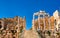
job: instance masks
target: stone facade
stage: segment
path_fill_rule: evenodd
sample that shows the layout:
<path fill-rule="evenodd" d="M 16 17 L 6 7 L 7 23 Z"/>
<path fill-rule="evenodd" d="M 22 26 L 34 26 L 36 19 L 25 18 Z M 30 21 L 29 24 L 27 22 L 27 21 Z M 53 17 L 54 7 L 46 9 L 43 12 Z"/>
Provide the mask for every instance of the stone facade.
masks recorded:
<path fill-rule="evenodd" d="M 33 23 L 31 24 L 33 24 L 32 28 L 38 30 L 38 29 L 41 30 L 46 31 L 44 30 L 49 30 L 50 28 L 50 17 L 48 13 L 45 13 L 45 11 L 39 11 L 41 12 L 34 13 L 33 18 Z M 35 20 L 35 16 L 38 16 L 37 20 L 36 18 Z"/>
<path fill-rule="evenodd" d="M 36 13 L 33 14 L 33 16 L 32 27 L 33 31 L 35 29 L 36 30 L 38 30 L 47 31 L 45 30 L 49 31 L 47 30 L 54 31 L 57 29 L 58 29 L 58 26 L 60 29 L 59 25 L 60 27 L 60 19 L 58 14 L 60 13 L 56 10 L 53 14 L 53 16 L 51 16 L 47 13 L 44 11 L 40 11 Z M 36 15 L 37 17 L 35 20 Z"/>
<path fill-rule="evenodd" d="M 17 16 L 13 18 L 4 18 L 0 19 L 0 38 L 19 38 L 20 33 L 25 30 L 25 26 L 26 22 L 25 16 L 24 18 L 22 18 L 18 16 Z"/>
<path fill-rule="evenodd" d="M 32 26 L 32 30 L 34 30 L 38 32 L 39 33 L 41 33 L 38 35 L 42 36 L 41 35 L 43 36 L 41 38 L 43 37 L 48 38 L 59 38 L 60 36 L 60 15 L 57 9 L 53 14 L 53 16 L 51 16 L 47 13 L 44 11 L 40 11 L 36 13 L 33 14 Z M 37 19 L 36 17 L 37 15 Z"/>
<path fill-rule="evenodd" d="M 59 10 L 56 10 L 53 15 L 56 22 L 55 26 L 56 24 L 56 29 L 59 30 L 60 28 L 60 15 L 58 11 Z"/>

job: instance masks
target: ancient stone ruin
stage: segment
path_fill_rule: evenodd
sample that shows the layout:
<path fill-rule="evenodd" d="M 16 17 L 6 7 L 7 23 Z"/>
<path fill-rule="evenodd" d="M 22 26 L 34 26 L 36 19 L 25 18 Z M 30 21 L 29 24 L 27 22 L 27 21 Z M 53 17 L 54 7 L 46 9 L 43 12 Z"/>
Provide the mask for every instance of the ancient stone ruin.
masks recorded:
<path fill-rule="evenodd" d="M 4 18 L 0 19 L 0 38 L 19 38 L 21 33 L 21 32 L 25 30 L 25 26 L 26 22 L 25 17 L 24 18 L 17 16 L 13 18 Z"/>

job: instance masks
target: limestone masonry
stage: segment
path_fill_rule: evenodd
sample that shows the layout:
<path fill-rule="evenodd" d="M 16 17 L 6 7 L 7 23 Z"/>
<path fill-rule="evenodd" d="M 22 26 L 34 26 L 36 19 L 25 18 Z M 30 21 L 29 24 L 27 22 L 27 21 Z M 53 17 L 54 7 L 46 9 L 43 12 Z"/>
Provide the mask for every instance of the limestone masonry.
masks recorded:
<path fill-rule="evenodd" d="M 40 11 L 33 14 L 32 24 L 32 28 L 30 30 L 26 30 L 26 17 L 21 17 L 17 16 L 13 18 L 0 18 L 0 38 L 60 38 L 60 13 L 57 9 L 53 14 L 53 16 L 50 16 L 49 13 L 44 12 L 46 11 L 41 11 L 40 9 Z"/>
<path fill-rule="evenodd" d="M 17 16 L 13 18 L 4 18 L 0 19 L 0 38 L 19 38 L 20 34 L 24 29 L 25 31 L 25 26 L 26 22 L 25 18 L 26 17 L 22 18 L 18 16 Z"/>

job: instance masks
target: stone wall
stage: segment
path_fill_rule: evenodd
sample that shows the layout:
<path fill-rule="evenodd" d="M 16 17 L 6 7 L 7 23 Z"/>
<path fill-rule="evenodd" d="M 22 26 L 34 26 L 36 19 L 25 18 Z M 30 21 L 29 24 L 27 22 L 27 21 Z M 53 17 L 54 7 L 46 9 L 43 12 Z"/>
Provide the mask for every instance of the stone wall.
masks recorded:
<path fill-rule="evenodd" d="M 22 18 L 17 16 L 13 18 L 6 18 L 0 19 L 0 38 L 19 38 L 19 34 L 25 29 L 25 25 L 26 21 L 25 18 Z"/>

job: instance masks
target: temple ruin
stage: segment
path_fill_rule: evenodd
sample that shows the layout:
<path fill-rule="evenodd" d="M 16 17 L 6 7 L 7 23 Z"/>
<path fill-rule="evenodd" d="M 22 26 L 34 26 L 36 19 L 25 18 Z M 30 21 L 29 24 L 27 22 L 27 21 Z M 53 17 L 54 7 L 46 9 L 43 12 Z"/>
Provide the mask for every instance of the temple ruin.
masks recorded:
<path fill-rule="evenodd" d="M 21 31 L 22 33 L 25 29 L 26 24 L 26 20 L 24 16 L 24 18 L 17 16 L 13 18 L 4 18 L 0 19 L 0 38 L 20 38 Z"/>
<path fill-rule="evenodd" d="M 60 28 L 59 25 L 60 27 L 60 16 L 57 14 L 60 13 L 56 10 L 53 14 L 53 16 L 51 16 L 47 13 L 45 11 L 41 11 L 40 9 L 40 11 L 33 14 L 33 15 L 32 28 L 33 30 L 40 31 L 40 30 L 43 31 L 49 31 L 47 30 L 55 32 L 56 30 L 60 30 L 57 28 Z"/>

